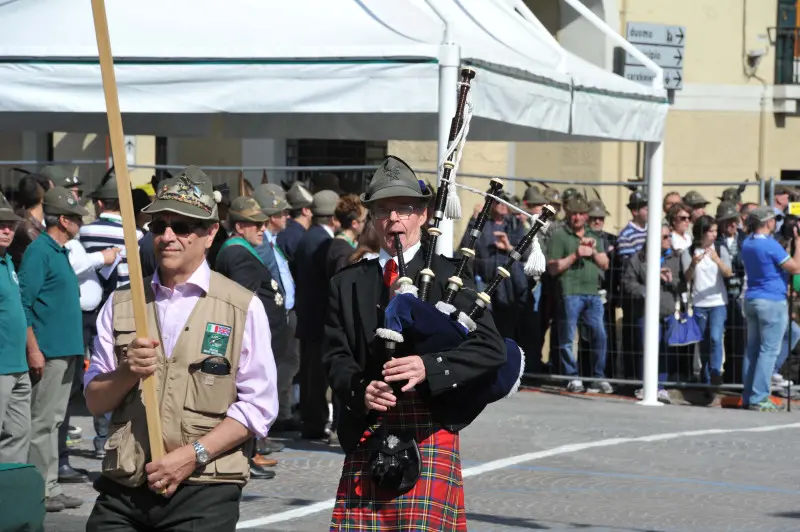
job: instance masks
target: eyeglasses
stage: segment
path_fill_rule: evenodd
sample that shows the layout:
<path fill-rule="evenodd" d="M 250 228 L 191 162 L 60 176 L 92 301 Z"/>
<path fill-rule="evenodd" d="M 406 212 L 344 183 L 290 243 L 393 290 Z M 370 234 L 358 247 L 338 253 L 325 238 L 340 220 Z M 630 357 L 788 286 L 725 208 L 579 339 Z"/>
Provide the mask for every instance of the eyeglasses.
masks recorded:
<path fill-rule="evenodd" d="M 205 225 L 201 222 L 190 223 L 182 220 L 173 220 L 169 222 L 162 219 L 154 219 L 150 222 L 149 229 L 155 235 L 163 235 L 168 227 L 172 229 L 173 233 L 178 236 L 186 236 L 201 228 Z"/>
<path fill-rule="evenodd" d="M 378 219 L 386 218 L 390 217 L 392 212 L 396 213 L 399 219 L 408 219 L 413 214 L 421 210 L 417 207 L 412 205 L 402 205 L 404 206 L 388 207 L 376 207 L 372 209 L 373 216 Z"/>
<path fill-rule="evenodd" d="M 686 221 L 690 220 L 690 216 L 686 215 L 682 216 L 680 216 L 676 217 L 676 220 L 679 221 Z"/>
<path fill-rule="evenodd" d="M 18 226 L 18 222 L 12 221 L 0 221 L 0 230 L 9 230 L 13 232 L 14 232 Z"/>
<path fill-rule="evenodd" d="M 666 235 L 662 235 L 662 240 L 669 240 L 671 239 L 671 235 L 667 234 Z"/>

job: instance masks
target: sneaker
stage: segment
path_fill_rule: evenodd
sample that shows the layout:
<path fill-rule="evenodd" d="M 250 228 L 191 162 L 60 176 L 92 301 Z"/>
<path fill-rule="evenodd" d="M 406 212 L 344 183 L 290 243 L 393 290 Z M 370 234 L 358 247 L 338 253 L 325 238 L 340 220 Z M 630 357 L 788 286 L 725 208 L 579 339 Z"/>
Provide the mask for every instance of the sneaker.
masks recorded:
<path fill-rule="evenodd" d="M 748 410 L 763 412 L 778 412 L 782 410 L 769 399 L 766 399 L 761 402 L 757 404 L 748 406 Z"/>
<path fill-rule="evenodd" d="M 68 433 L 66 439 L 66 445 L 69 446 L 74 446 L 78 445 L 82 442 L 82 438 L 79 436 L 74 436 Z"/>
<path fill-rule="evenodd" d="M 78 440 L 80 440 L 82 436 L 82 430 L 80 427 L 76 427 L 69 424 L 67 432 L 68 436 L 74 438 Z"/>
<path fill-rule="evenodd" d="M 669 394 L 667 390 L 663 389 L 659 389 L 657 395 L 657 400 L 665 404 L 671 404 L 671 399 Z"/>
<path fill-rule="evenodd" d="M 568 383 L 566 388 L 568 392 L 577 393 L 581 393 L 585 391 L 583 383 L 581 380 L 573 380 Z"/>
<path fill-rule="evenodd" d="M 45 508 L 47 513 L 54 512 L 59 512 L 64 510 L 65 506 L 60 502 L 51 497 L 45 498 Z"/>
<path fill-rule="evenodd" d="M 793 382 L 784 378 L 781 374 L 773 374 L 771 379 L 772 385 L 782 387 L 784 388 L 788 386 L 789 387 L 793 386 Z"/>
<path fill-rule="evenodd" d="M 613 394 L 614 390 L 610 383 L 609 383 L 605 381 L 601 381 L 600 383 L 599 381 L 599 386 L 601 393 L 606 394 Z"/>

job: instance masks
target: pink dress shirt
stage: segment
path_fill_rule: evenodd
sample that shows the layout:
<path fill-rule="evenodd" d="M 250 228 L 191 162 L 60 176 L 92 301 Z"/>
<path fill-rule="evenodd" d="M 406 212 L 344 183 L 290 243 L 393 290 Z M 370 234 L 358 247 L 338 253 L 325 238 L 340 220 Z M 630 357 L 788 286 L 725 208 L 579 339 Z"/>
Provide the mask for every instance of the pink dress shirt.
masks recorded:
<path fill-rule="evenodd" d="M 242 341 L 242 348 L 236 380 L 238 400 L 229 407 L 227 415 L 243 424 L 259 437 L 266 437 L 270 426 L 275 421 L 278 410 L 276 367 L 271 346 L 271 333 L 266 312 L 259 298 L 254 296 L 249 304 Z M 157 317 L 162 333 L 162 346 L 167 359 L 171 356 L 179 335 L 199 297 L 208 291 L 211 271 L 207 263 L 203 263 L 184 284 L 177 286 L 172 290 L 160 284 L 157 271 L 153 276 L 151 284 L 154 292 Z M 112 298 L 110 296 L 100 311 L 97 321 L 97 335 L 94 340 L 91 363 L 84 377 L 84 388 L 98 375 L 112 372 L 117 368 L 113 347 L 113 313 Z"/>

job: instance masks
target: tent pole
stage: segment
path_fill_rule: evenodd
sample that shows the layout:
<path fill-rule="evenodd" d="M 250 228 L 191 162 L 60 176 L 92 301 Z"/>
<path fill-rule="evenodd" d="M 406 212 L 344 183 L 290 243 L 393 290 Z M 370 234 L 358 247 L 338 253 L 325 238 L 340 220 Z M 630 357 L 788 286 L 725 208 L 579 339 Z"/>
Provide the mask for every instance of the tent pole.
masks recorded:
<path fill-rule="evenodd" d="M 440 46 L 439 63 L 438 125 L 438 139 L 437 164 L 442 161 L 447 150 L 451 123 L 456 111 L 456 98 L 459 78 L 460 58 L 460 49 L 458 45 L 454 44 L 450 38 L 449 31 L 445 31 L 445 42 Z M 446 217 L 441 220 L 439 227 L 443 234 L 438 238 L 436 252 L 447 257 L 452 257 L 454 249 L 454 222 Z M 437 187 L 442 185 L 437 180 Z M 449 23 L 445 25 L 449 30 Z"/>
<path fill-rule="evenodd" d="M 661 197 L 663 192 L 664 150 L 663 142 L 646 142 L 648 202 L 648 217 L 646 251 L 646 285 L 643 376 L 643 397 L 639 404 L 647 406 L 661 406 L 657 398 L 658 377 L 660 310 L 661 208 Z"/>

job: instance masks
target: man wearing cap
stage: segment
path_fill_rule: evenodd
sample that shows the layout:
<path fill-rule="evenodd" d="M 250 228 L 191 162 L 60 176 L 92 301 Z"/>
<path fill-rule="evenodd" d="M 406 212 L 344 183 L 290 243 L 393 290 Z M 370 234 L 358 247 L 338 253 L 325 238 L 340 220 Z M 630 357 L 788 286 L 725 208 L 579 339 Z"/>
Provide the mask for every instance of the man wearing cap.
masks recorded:
<path fill-rule="evenodd" d="M 280 372 L 279 354 L 285 343 L 284 337 L 287 323 L 284 297 L 280 289 L 280 277 L 273 274 L 262 259 L 257 250 L 264 240 L 263 231 L 264 223 L 268 218 L 255 198 L 245 196 L 234 199 L 228 211 L 230 237 L 222 246 L 218 255 L 215 271 L 238 283 L 258 295 L 264 306 L 269 320 L 272 338 L 271 344 L 279 376 Z M 263 468 L 276 465 L 275 461 L 264 457 L 259 453 L 251 458 L 251 474 L 252 478 L 269 479 L 275 476 L 274 472 Z M 258 194 L 258 189 L 253 193 Z"/>
<path fill-rule="evenodd" d="M 47 511 L 58 511 L 79 506 L 82 501 L 63 494 L 58 482 L 58 462 L 57 433 L 65 415 L 76 364 L 81 363 L 83 354 L 83 328 L 78 279 L 69 261 L 67 243 L 77 236 L 86 210 L 78 204 L 71 192 L 61 187 L 54 187 L 45 194 L 43 204 L 46 231 L 26 248 L 19 274 L 21 296 L 27 320 L 27 358 L 33 384 L 31 400 L 31 441 L 27 461 L 35 465 L 45 480 L 45 502 Z"/>
<path fill-rule="evenodd" d="M 111 414 L 111 432 L 106 444 L 107 454 L 95 487 L 100 493 L 85 528 L 89 531 L 157 529 L 161 530 L 234 531 L 238 520 L 241 492 L 248 479 L 250 446 L 254 437 L 265 437 L 278 409 L 269 322 L 262 301 L 250 291 L 210 269 L 204 257 L 218 229 L 218 211 L 210 180 L 198 167 L 191 166 L 159 184 L 156 200 L 144 210 L 153 217 L 150 225 L 159 265 L 154 277 L 144 279 L 149 338 L 137 337 L 130 290 L 125 287 L 116 290 L 100 311 L 92 361 L 84 379 L 87 408 L 95 415 Z M 155 377 L 165 451 L 163 458 L 151 461 L 146 416 L 141 394 L 140 379 L 151 375 Z"/>
<path fill-rule="evenodd" d="M 586 201 L 579 197 L 573 197 L 565 206 L 566 224 L 551 236 L 547 252 L 548 270 L 557 280 L 560 298 L 554 323 L 557 328 L 559 357 L 565 374 L 573 378 L 567 385 L 568 392 L 584 392 L 583 382 L 579 377 L 577 362 L 573 353 L 573 343 L 578 322 L 582 319 L 591 332 L 593 345 L 592 378 L 605 379 L 607 337 L 604 322 L 604 308 L 602 300 L 598 293 L 601 272 L 609 268 L 609 256 L 600 249 L 601 244 L 598 235 L 586 227 L 588 208 Z M 598 387 L 602 393 L 613 393 L 613 388 L 604 380 L 591 384 L 591 389 Z"/>
<path fill-rule="evenodd" d="M 737 211 L 741 209 L 742 203 L 741 194 L 744 188 L 731 187 L 723 190 L 722 195 L 718 198 L 721 202 L 732 203 L 736 207 Z"/>
<path fill-rule="evenodd" d="M 297 249 L 296 256 L 297 273 L 296 284 L 297 337 L 300 341 L 300 405 L 302 424 L 302 438 L 314 440 L 328 440 L 330 435 L 326 432 L 329 411 L 326 393 L 328 387 L 321 361 L 321 344 L 323 339 L 329 279 L 326 275 L 326 261 L 329 248 L 338 226 L 334 214 L 340 196 L 331 190 L 323 190 L 314 194 L 311 208 L 315 222 L 304 235 Z"/>
<path fill-rule="evenodd" d="M 62 166 L 49 165 L 42 168 L 38 173 L 50 180 L 53 186 L 63 187 L 71 192 L 76 200 L 80 202 L 83 184 L 76 175 Z"/>
<path fill-rule="evenodd" d="M 794 237 L 795 254 L 791 257 L 772 235 L 775 230 L 775 213 L 772 207 L 759 207 L 750 212 L 752 232 L 742 243 L 741 256 L 747 278 L 747 286 L 744 298 L 744 310 L 747 323 L 747 344 L 742 368 L 743 378 L 743 390 L 742 397 L 743 407 L 751 410 L 775 412 L 778 408 L 770 401 L 771 380 L 788 322 L 788 307 L 786 297 L 788 285 L 788 274 L 793 275 L 800 273 L 800 237 L 795 228 Z"/>
<path fill-rule="evenodd" d="M 706 214 L 705 209 L 710 202 L 703 197 L 700 193 L 694 190 L 690 190 L 683 198 L 683 203 L 691 209 L 690 216 L 691 214 L 691 222 L 693 223 L 702 216 Z"/>
<path fill-rule="evenodd" d="M 18 277 L 7 249 L 13 240 L 16 228 L 22 219 L 14 213 L 7 199 L 0 192 L 0 304 L 0 365 L 0 463 L 27 463 L 31 423 L 30 412 L 31 384 L 25 352 L 27 323 L 20 293 Z"/>
<path fill-rule="evenodd" d="M 381 248 L 379 258 L 361 261 L 342 270 L 331 279 L 323 345 L 323 359 L 332 388 L 341 405 L 338 429 L 340 443 L 346 454 L 332 519 L 331 530 L 420 530 L 423 522 L 438 530 L 467 530 L 459 453 L 459 431 L 469 425 L 483 409 L 470 401 L 486 376 L 497 370 L 505 361 L 505 349 L 489 312 L 477 320 L 477 328 L 456 348 L 436 353 L 419 353 L 387 360 L 384 341 L 375 336 L 376 328 L 383 326 L 383 312 L 396 285 L 398 274 L 394 242 L 397 234 L 401 242 L 408 277 L 414 279 L 424 267 L 424 252 L 420 244 L 420 235 L 427 216 L 426 208 L 430 192 L 402 160 L 390 155 L 374 174 L 362 199 L 372 213 Z M 401 494 L 377 488 L 370 474 L 369 450 L 379 418 L 385 416 L 390 430 L 402 425 L 412 433 L 419 447 L 421 474 L 409 491 Z M 435 275 L 428 299 L 432 304 L 443 299 L 448 277 L 455 274 L 455 262 L 434 253 L 431 267 Z M 475 286 L 469 274 L 463 277 L 464 289 L 459 291 L 454 304 L 459 309 L 468 309 L 474 300 Z M 391 385 L 402 387 L 402 394 L 393 392 Z"/>
<path fill-rule="evenodd" d="M 289 261 L 278 242 L 278 237 L 282 234 L 288 223 L 290 206 L 282 195 L 267 194 L 256 188 L 255 197 L 264 213 L 268 216 L 263 234 L 264 242 L 256 249 L 259 254 L 278 283 L 278 288 L 284 300 L 284 307 L 286 311 L 286 325 L 282 330 L 275 352 L 278 380 L 279 408 L 278 418 L 271 429 L 273 433 L 301 430 L 301 426 L 292 415 L 293 397 L 293 382 L 300 367 L 300 359 L 299 342 L 296 337 L 297 319 L 295 302 L 296 288 Z M 270 440 L 268 446 L 277 449 L 274 441 Z"/>
<path fill-rule="evenodd" d="M 625 227 L 620 231 L 617 243 L 617 254 L 624 259 L 628 259 L 645 247 L 647 236 L 648 203 L 646 197 L 641 191 L 634 191 L 630 195 L 627 207 L 631 213 L 631 219 Z"/>
<path fill-rule="evenodd" d="M 290 265 L 292 274 L 297 280 L 297 270 L 295 259 L 297 248 L 305 233 L 312 226 L 313 215 L 312 210 L 313 196 L 301 183 L 295 182 L 286 194 L 286 198 L 291 207 L 290 217 L 287 221 L 285 229 L 280 232 L 277 238 L 277 243 Z"/>
<path fill-rule="evenodd" d="M 495 275 L 498 268 L 505 265 L 515 247 L 525 235 L 524 230 L 509 213 L 508 205 L 498 202 L 493 202 L 490 214 L 483 230 L 474 245 L 475 256 L 473 262 L 474 273 L 488 284 Z M 517 338 L 517 328 L 524 303 L 528 299 L 527 294 L 528 280 L 523 271 L 523 265 L 516 260 L 510 272 L 511 278 L 500 285 L 492 296 L 492 307 L 498 331 L 504 338 Z M 474 216 L 466 228 L 458 248 L 463 248 L 468 246 L 476 216 Z M 503 199 L 508 200 L 507 195 Z"/>
<path fill-rule="evenodd" d="M 718 249 L 725 247 L 731 259 L 733 276 L 724 279 L 728 297 L 728 305 L 724 339 L 725 357 L 723 369 L 723 377 L 726 384 L 741 383 L 741 368 L 739 361 L 743 355 L 746 343 L 746 325 L 743 315 L 741 297 L 745 272 L 741 254 L 741 249 L 746 237 L 745 233 L 739 229 L 739 215 L 737 206 L 734 202 L 723 201 L 718 206 L 716 212 L 716 221 L 718 225 L 718 234 L 716 245 Z"/>

